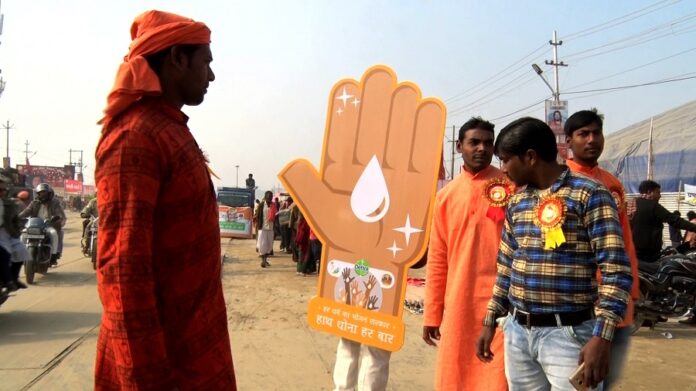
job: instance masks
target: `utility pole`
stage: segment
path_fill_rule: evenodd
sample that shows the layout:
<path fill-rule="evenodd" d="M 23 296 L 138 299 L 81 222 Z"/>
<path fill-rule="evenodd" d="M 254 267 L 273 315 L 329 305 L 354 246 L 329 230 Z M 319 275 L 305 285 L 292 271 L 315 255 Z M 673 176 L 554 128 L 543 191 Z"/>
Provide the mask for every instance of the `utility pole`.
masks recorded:
<path fill-rule="evenodd" d="M 10 168 L 11 162 L 10 164 L 9 149 L 9 131 L 14 128 L 14 125 L 10 125 L 9 119 L 3 126 L 3 127 L 6 131 L 6 155 L 4 159 L 3 157 L 3 166 L 5 169 Z"/>
<path fill-rule="evenodd" d="M 560 101 L 559 76 L 559 66 L 569 66 L 562 61 L 558 62 L 558 46 L 562 45 L 563 42 L 557 40 L 557 33 L 554 29 L 552 36 L 552 40 L 549 41 L 549 44 L 552 45 L 553 53 L 553 61 L 546 60 L 545 63 L 554 67 L 554 82 L 555 88 L 553 92 L 554 96 L 554 103 L 558 105 Z"/>
<path fill-rule="evenodd" d="M 83 171 L 82 173 L 83 165 L 83 150 L 77 150 L 69 149 L 70 157 L 70 161 L 69 165 L 76 167 L 76 168 L 79 167 L 79 172 L 76 171 L 75 173 L 77 177 L 77 180 L 81 182 L 83 181 Z M 74 163 L 73 164 L 72 158 L 72 154 L 73 152 L 78 153 L 79 151 L 80 156 L 78 162 Z"/>
<path fill-rule="evenodd" d="M 28 140 L 26 140 L 25 143 L 25 162 L 28 166 L 29 162 L 29 153 L 33 152 L 28 150 L 30 144 Z"/>
<path fill-rule="evenodd" d="M 238 189 L 239 185 L 238 180 L 239 179 L 238 175 L 239 171 L 239 165 L 234 166 L 236 167 L 236 186 Z"/>
<path fill-rule="evenodd" d="M 456 131 L 456 126 L 452 124 L 452 138 L 451 143 L 452 141 L 451 156 L 451 168 L 450 179 L 453 180 L 455 175 L 454 170 L 454 165 L 456 154 L 456 137 L 455 133 Z"/>

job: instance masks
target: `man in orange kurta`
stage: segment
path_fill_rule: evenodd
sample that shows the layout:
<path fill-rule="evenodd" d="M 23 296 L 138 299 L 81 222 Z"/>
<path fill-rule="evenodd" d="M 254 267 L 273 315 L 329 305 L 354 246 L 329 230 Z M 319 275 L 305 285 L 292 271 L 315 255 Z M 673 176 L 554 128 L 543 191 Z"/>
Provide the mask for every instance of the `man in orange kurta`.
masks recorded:
<path fill-rule="evenodd" d="M 157 11 L 149 11 L 136 18 L 131 29 L 132 40 L 129 52 L 120 67 L 105 110 L 104 125 L 96 153 L 96 178 L 98 191 L 99 225 L 97 272 L 98 293 L 104 308 L 97 346 L 95 390 L 235 390 L 236 386 L 228 332 L 226 311 L 221 282 L 220 242 L 217 204 L 205 157 L 187 126 L 188 117 L 181 111 L 182 106 L 201 104 L 214 75 L 211 69 L 210 30 L 202 23 L 176 15 Z"/>
<path fill-rule="evenodd" d="M 638 260 L 634 245 L 630 222 L 626 212 L 625 192 L 622 184 L 618 179 L 598 165 L 598 160 L 604 148 L 603 119 L 593 110 L 584 110 L 574 114 L 567 119 L 564 130 L 566 135 L 566 141 L 573 153 L 573 159 L 565 161 L 571 171 L 580 173 L 591 178 L 605 186 L 611 193 L 617 204 L 620 221 L 624 235 L 625 249 L 630 261 L 633 280 L 631 294 L 623 322 L 618 325 L 612 341 L 611 354 L 611 360 L 608 374 L 604 381 L 604 389 L 609 389 L 619 377 L 627 356 L 629 345 L 629 338 L 633 327 L 634 302 L 640 295 L 638 272 Z"/>
<path fill-rule="evenodd" d="M 476 358 L 476 341 L 482 327 L 480 320 L 485 314 L 487 306 L 496 278 L 496 260 L 504 218 L 503 207 L 512 190 L 511 186 L 500 171 L 490 165 L 493 153 L 494 125 L 479 118 L 472 118 L 460 128 L 457 146 L 461 150 L 464 164 L 462 173 L 439 192 L 436 197 L 427 264 L 423 340 L 434 347 L 439 339 L 435 384 L 435 390 L 484 390 L 489 391 L 508 390 L 504 370 L 502 333 L 497 334 L 490 348 L 498 359 L 486 366 Z"/>

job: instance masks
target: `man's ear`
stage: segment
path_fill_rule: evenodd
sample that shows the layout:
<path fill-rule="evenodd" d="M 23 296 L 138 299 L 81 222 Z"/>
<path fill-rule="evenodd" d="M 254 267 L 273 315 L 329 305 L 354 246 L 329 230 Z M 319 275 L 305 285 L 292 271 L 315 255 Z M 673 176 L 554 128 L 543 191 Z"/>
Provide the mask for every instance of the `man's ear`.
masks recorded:
<path fill-rule="evenodd" d="M 187 53 L 183 51 L 181 45 L 175 45 L 171 47 L 168 59 L 173 67 L 176 69 L 188 69 L 190 59 Z"/>
<path fill-rule="evenodd" d="M 461 140 L 457 140 L 456 143 L 456 151 L 457 153 L 461 153 L 462 151 L 462 142 Z"/>
<path fill-rule="evenodd" d="M 570 144 L 572 137 L 568 136 L 565 136 L 565 142 L 566 144 Z"/>
<path fill-rule="evenodd" d="M 524 154 L 525 159 L 528 163 L 529 166 L 534 166 L 539 160 L 536 150 L 528 149 Z"/>

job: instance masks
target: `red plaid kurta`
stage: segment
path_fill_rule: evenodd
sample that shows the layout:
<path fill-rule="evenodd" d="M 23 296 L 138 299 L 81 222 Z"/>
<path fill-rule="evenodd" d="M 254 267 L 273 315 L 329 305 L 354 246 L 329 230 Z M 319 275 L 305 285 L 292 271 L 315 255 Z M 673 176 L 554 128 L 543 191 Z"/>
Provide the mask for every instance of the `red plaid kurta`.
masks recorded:
<path fill-rule="evenodd" d="M 97 283 L 103 308 L 102 323 L 98 341 L 95 374 L 95 390 L 235 390 L 236 386 L 221 281 L 220 242 L 216 199 L 204 157 L 187 126 L 187 117 L 178 109 L 167 105 L 158 98 L 144 98 L 108 124 L 98 146 L 96 175 L 100 221 L 99 230 Z"/>

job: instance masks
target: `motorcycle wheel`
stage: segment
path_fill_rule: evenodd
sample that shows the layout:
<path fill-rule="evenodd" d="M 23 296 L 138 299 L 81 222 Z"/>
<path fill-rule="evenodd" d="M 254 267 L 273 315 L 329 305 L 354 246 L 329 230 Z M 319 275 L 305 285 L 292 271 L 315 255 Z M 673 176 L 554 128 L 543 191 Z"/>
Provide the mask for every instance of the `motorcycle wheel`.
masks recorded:
<path fill-rule="evenodd" d="M 25 277 L 28 284 L 33 284 L 34 282 L 35 270 L 35 266 L 37 250 L 35 247 L 30 247 L 28 250 L 30 258 L 24 262 Z"/>

